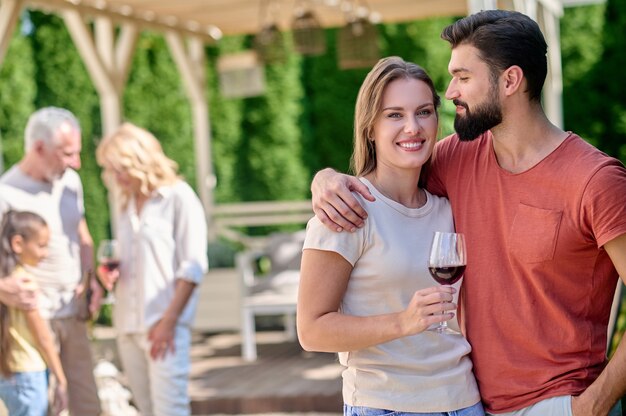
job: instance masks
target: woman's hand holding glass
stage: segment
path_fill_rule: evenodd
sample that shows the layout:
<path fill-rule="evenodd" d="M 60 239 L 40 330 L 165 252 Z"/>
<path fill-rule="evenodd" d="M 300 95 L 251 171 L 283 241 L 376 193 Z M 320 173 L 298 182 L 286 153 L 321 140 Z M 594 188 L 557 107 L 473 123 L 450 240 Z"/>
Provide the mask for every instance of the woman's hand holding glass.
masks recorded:
<path fill-rule="evenodd" d="M 400 315 L 400 323 L 402 327 L 402 332 L 408 336 L 420 333 L 428 329 L 435 324 L 439 324 L 452 318 L 454 314 L 449 312 L 456 309 L 456 305 L 452 303 L 453 295 L 457 290 L 451 286 L 441 285 L 419 290 L 415 292 L 408 306 Z"/>
<path fill-rule="evenodd" d="M 118 243 L 114 240 L 102 240 L 98 246 L 97 255 L 97 259 L 99 264 L 97 270 L 98 277 L 107 291 L 108 293 L 105 303 L 112 303 L 113 301 L 112 292 L 119 277 L 119 272 L 120 256 Z"/>

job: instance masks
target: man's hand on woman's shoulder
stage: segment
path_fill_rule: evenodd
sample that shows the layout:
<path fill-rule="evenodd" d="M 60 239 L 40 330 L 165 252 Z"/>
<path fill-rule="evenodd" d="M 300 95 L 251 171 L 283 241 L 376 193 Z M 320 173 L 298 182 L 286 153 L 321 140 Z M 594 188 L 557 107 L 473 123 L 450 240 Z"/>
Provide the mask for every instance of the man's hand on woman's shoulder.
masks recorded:
<path fill-rule="evenodd" d="M 340 232 L 346 230 L 353 232 L 358 228 L 362 227 L 367 217 L 367 213 L 351 192 L 359 192 L 366 200 L 375 201 L 374 197 L 366 186 L 356 177 L 339 173 L 330 168 L 326 168 L 316 174 L 311 184 L 312 202 L 313 210 L 315 214 L 325 226 L 334 231 Z"/>
<path fill-rule="evenodd" d="M 30 275 L 26 273 L 18 271 L 7 277 L 0 278 L 0 302 L 12 307 L 25 310 L 29 310 L 36 307 L 37 303 L 37 286 Z"/>

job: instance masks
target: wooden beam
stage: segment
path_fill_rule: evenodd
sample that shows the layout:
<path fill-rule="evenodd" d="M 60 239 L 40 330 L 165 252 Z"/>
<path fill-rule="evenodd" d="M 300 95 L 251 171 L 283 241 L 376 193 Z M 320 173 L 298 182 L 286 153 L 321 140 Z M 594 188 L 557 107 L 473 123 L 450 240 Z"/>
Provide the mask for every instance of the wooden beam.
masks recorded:
<path fill-rule="evenodd" d="M 497 9 L 497 0 L 467 0 L 468 15 L 476 13 L 482 10 L 486 10 Z"/>
<path fill-rule="evenodd" d="M 62 16 L 75 45 L 84 62 L 96 89 L 101 95 L 115 89 L 115 84 L 112 79 L 111 74 L 108 72 L 103 60 L 97 50 L 91 31 L 83 21 L 83 16 L 76 10 L 66 10 L 62 12 Z"/>
<path fill-rule="evenodd" d="M 551 122 L 562 129 L 563 125 L 562 94 L 563 87 L 560 36 L 559 15 L 555 14 L 553 8 L 546 8 L 543 1 L 539 9 L 540 15 L 540 24 L 544 33 L 548 47 L 547 57 L 548 61 L 548 72 L 543 90 L 543 101 L 546 114 Z"/>
<path fill-rule="evenodd" d="M 3 0 L 0 4 L 0 66 L 1 66 L 7 51 L 17 23 L 18 22 L 22 4 L 21 0 Z"/>
<path fill-rule="evenodd" d="M 85 16 L 90 16 L 91 18 L 104 17 L 111 19 L 116 22 L 122 24 L 128 23 L 155 30 L 159 32 L 163 32 L 167 30 L 174 30 L 182 34 L 192 36 L 198 37 L 207 43 L 212 43 L 221 38 L 222 34 L 220 30 L 215 26 L 200 26 L 197 28 L 191 29 L 181 22 L 167 21 L 161 21 L 159 16 L 154 15 L 142 16 L 137 15 L 124 9 L 114 10 L 107 2 L 100 2 L 97 7 L 93 5 L 78 1 L 56 0 L 27 0 L 27 4 L 32 7 L 45 10 L 53 10 L 61 14 L 66 10 L 74 10 Z"/>
<path fill-rule="evenodd" d="M 99 16 L 95 22 L 95 42 L 92 32 L 84 22 L 84 18 L 77 9 L 67 9 L 62 12 L 63 18 L 75 44 L 85 64 L 100 98 L 103 130 L 104 135 L 110 134 L 120 125 L 122 118 L 122 111 L 121 100 L 139 33 L 137 26 L 127 23 L 123 25 L 117 41 L 115 35 L 115 26 L 112 20 L 104 16 Z"/>
<path fill-rule="evenodd" d="M 563 7 L 572 7 L 588 5 L 605 3 L 607 1 L 605 0 L 562 0 Z"/>
<path fill-rule="evenodd" d="M 99 95 L 102 119 L 103 135 L 109 135 L 121 122 L 121 94 L 115 81 L 115 74 L 109 69 L 113 64 L 112 60 L 113 52 L 108 50 L 107 45 L 113 43 L 104 32 L 108 27 L 112 33 L 112 25 L 105 24 L 102 20 L 96 22 L 98 46 L 97 48 L 91 31 L 84 22 L 83 18 L 77 10 L 64 10 L 62 15 L 66 25 Z"/>
<path fill-rule="evenodd" d="M 175 31 L 166 31 L 165 38 L 178 69 L 183 79 L 183 83 L 192 107 L 196 164 L 197 187 L 209 224 L 209 239 L 213 240 L 216 236 L 210 220 L 213 207 L 213 189 L 216 182 L 212 167 L 210 122 L 208 104 L 205 89 L 205 61 L 204 46 L 200 38 L 190 38 L 189 43 L 189 48 L 187 48 L 184 41 L 179 33 Z"/>
<path fill-rule="evenodd" d="M 537 21 L 538 17 L 537 16 L 537 6 L 538 8 L 537 0 L 514 0 L 514 10 L 518 11 L 525 14 L 533 19 L 533 20 Z"/>
<path fill-rule="evenodd" d="M 109 18 L 101 16 L 96 17 L 94 25 L 96 50 L 106 72 L 110 74 L 113 74 L 115 70 L 114 44 L 114 29 L 112 20 Z"/>
<path fill-rule="evenodd" d="M 620 313 L 622 301 L 622 293 L 624 286 L 624 284 L 621 278 L 618 278 L 617 286 L 614 295 L 607 331 L 607 354 L 610 352 L 613 336 L 617 328 L 616 323 L 617 323 L 617 319 Z"/>
<path fill-rule="evenodd" d="M 558 18 L 562 17 L 563 13 L 563 4 L 562 0 L 538 0 L 540 4 L 554 16 Z"/>
<path fill-rule="evenodd" d="M 140 31 L 138 25 L 130 23 L 122 23 L 115 48 L 115 59 L 117 75 L 116 81 L 120 84 L 118 86 L 122 92 L 126 84 L 130 70 L 132 61 Z"/>
<path fill-rule="evenodd" d="M 182 77 L 187 94 L 190 99 L 199 100 L 203 100 L 205 96 L 202 74 L 194 67 L 197 63 L 193 61 L 187 50 L 186 46 L 180 34 L 174 31 L 166 31 L 165 38 L 170 49 L 172 55 Z"/>

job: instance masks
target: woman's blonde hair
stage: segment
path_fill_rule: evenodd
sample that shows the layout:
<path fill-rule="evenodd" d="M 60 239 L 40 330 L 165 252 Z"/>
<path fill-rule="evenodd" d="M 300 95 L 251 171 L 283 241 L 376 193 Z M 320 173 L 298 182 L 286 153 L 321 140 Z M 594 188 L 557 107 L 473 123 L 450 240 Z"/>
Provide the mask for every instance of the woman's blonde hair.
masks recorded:
<path fill-rule="evenodd" d="M 423 68 L 416 64 L 408 62 L 397 56 L 380 59 L 366 77 L 358 93 L 355 108 L 354 131 L 354 147 L 351 162 L 351 170 L 357 176 L 363 176 L 373 171 L 376 167 L 375 145 L 372 139 L 374 125 L 381 111 L 382 100 L 385 89 L 392 81 L 399 79 L 413 79 L 425 82 L 432 92 L 435 112 L 440 105 L 440 98 L 436 91 L 432 80 Z"/>
<path fill-rule="evenodd" d="M 122 208 L 126 207 L 131 196 L 130 190 L 117 186 L 115 178 L 115 172 L 123 172 L 139 182 L 139 192 L 148 197 L 154 190 L 163 185 L 172 184 L 181 178 L 177 173 L 178 167 L 177 163 L 170 159 L 164 154 L 161 144 L 150 132 L 131 123 L 125 122 L 114 133 L 105 138 L 100 142 L 96 151 L 97 163 L 104 168 L 102 175 L 104 181 L 108 188 L 117 194 Z"/>

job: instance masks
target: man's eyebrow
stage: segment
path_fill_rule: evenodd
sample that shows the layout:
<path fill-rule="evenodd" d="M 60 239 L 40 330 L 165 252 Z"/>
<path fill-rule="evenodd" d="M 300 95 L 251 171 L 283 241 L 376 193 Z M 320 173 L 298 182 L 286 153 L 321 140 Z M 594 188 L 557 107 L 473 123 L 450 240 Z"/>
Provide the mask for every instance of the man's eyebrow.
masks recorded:
<path fill-rule="evenodd" d="M 463 67 L 459 67 L 451 70 L 450 73 L 454 75 L 454 74 L 463 73 L 472 72 L 467 68 Z"/>

